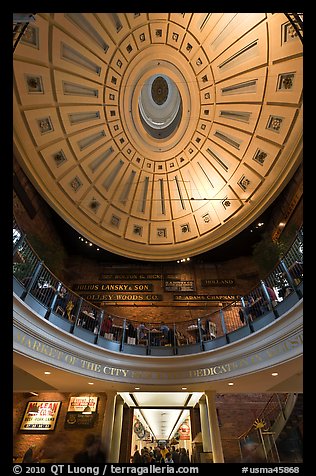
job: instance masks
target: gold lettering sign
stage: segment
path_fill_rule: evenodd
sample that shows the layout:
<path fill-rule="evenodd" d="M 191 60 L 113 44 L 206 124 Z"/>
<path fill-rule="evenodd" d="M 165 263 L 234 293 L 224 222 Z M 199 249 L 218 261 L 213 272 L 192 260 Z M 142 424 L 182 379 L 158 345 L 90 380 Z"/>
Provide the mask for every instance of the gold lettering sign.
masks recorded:
<path fill-rule="evenodd" d="M 202 287 L 206 287 L 210 286 L 214 287 L 218 286 L 222 287 L 227 286 L 234 286 L 235 284 L 235 280 L 230 278 L 225 278 L 227 279 L 222 278 L 224 279 L 202 279 L 201 282 Z"/>
<path fill-rule="evenodd" d="M 210 295 L 206 294 L 184 295 L 175 294 L 173 297 L 174 301 L 236 301 L 240 299 L 240 295 Z"/>
<path fill-rule="evenodd" d="M 144 274 L 140 273 L 130 274 L 108 274 L 102 273 L 99 278 L 99 280 L 119 280 L 123 281 L 132 280 L 151 280 L 149 281 L 158 280 L 162 280 L 164 275 L 160 274 Z"/>
<path fill-rule="evenodd" d="M 122 302 L 137 301 L 162 301 L 162 295 L 158 294 L 132 294 L 126 293 L 128 294 L 85 294 L 84 296 L 85 300 L 89 301 L 100 302 L 105 302 L 118 301 Z"/>
<path fill-rule="evenodd" d="M 281 356 L 293 350 L 303 346 L 303 334 L 301 333 L 294 335 L 263 350 L 255 352 L 248 356 L 225 363 L 218 362 L 214 366 L 195 369 L 190 369 L 182 371 L 155 371 L 139 369 L 140 370 L 134 370 L 112 367 L 109 360 L 108 364 L 90 361 L 82 358 L 80 355 L 75 355 L 64 352 L 42 342 L 40 340 L 26 334 L 14 327 L 14 340 L 31 351 L 48 356 L 52 359 L 60 362 L 63 369 L 63 363 L 97 374 L 120 379 L 139 380 L 153 380 L 160 381 L 164 379 L 185 383 L 187 378 L 194 379 L 201 379 L 206 381 L 215 376 L 225 374 L 254 366 L 259 363 L 268 362 L 277 356 Z"/>
<path fill-rule="evenodd" d="M 93 291 L 106 292 L 112 291 L 127 292 L 151 292 L 153 287 L 152 283 L 144 283 L 128 284 L 106 283 L 102 284 L 98 283 L 86 283 L 80 284 L 76 283 L 78 284 L 74 284 L 73 290 L 81 294 L 84 293 Z"/>

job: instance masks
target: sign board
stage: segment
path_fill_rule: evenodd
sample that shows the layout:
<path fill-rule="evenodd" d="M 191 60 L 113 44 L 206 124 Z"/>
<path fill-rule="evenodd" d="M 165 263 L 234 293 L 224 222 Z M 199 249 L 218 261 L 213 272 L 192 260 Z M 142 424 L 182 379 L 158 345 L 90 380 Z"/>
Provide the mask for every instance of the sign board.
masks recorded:
<path fill-rule="evenodd" d="M 82 396 L 78 397 L 70 397 L 69 402 L 68 408 L 68 412 L 78 412 L 82 413 L 82 412 L 86 407 L 88 404 L 91 409 L 92 412 L 96 412 L 97 408 L 98 397 L 85 396 Z"/>
<path fill-rule="evenodd" d="M 97 417 L 97 413 L 87 414 L 83 414 L 79 412 L 71 412 L 67 411 L 66 418 L 64 426 L 66 428 L 91 428 L 93 427 Z"/>
<path fill-rule="evenodd" d="M 55 427 L 61 403 L 60 401 L 29 401 L 25 410 L 23 418 L 20 426 L 20 430 L 35 431 L 51 431 L 55 429 Z"/>
<path fill-rule="evenodd" d="M 83 294 L 81 293 L 102 292 L 150 292 L 154 289 L 152 283 L 119 283 L 121 284 L 113 283 L 86 283 L 82 284 L 73 284 L 73 290 L 78 293 Z"/>
<path fill-rule="evenodd" d="M 165 291 L 178 292 L 186 292 L 195 291 L 195 286 L 194 281 L 188 280 L 190 281 L 170 280 L 165 280 L 164 285 Z"/>
<path fill-rule="evenodd" d="M 213 287 L 220 286 L 218 287 L 231 286 L 235 286 L 235 280 L 231 278 L 223 278 L 221 279 L 202 279 L 201 282 L 202 287 Z"/>
<path fill-rule="evenodd" d="M 122 274 L 110 274 L 102 273 L 99 278 L 99 280 L 119 280 L 123 281 L 130 280 L 161 280 L 163 279 L 163 275 L 158 273 L 144 273 Z"/>
<path fill-rule="evenodd" d="M 211 302 L 218 301 L 236 301 L 240 299 L 240 295 L 214 295 L 206 294 L 186 295 L 182 295 L 176 294 L 172 297 L 174 301 L 185 301 L 196 302 L 213 301 Z"/>

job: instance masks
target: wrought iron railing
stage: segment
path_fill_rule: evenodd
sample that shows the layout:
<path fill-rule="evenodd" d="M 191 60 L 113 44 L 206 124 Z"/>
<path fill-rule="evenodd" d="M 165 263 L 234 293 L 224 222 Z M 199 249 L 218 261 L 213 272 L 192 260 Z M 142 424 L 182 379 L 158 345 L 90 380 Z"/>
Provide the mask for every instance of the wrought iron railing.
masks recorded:
<path fill-rule="evenodd" d="M 13 52 L 14 52 L 18 44 L 26 31 L 27 28 L 30 22 L 33 22 L 35 19 L 35 13 L 13 13 Z"/>
<path fill-rule="evenodd" d="M 294 29 L 297 35 L 303 44 L 303 13 L 285 13 L 286 16 L 290 22 Z"/>
<path fill-rule="evenodd" d="M 238 439 L 241 457 L 241 462 L 262 463 L 262 462 L 271 463 L 276 463 L 280 462 L 278 447 L 277 443 L 279 435 L 287 420 L 290 416 L 298 394 L 288 393 L 283 394 L 277 393 L 272 395 L 261 412 L 258 414 L 250 428 L 243 433 Z"/>
<path fill-rule="evenodd" d="M 22 230 L 14 218 L 13 223 L 13 291 L 44 317 L 53 323 L 85 340 L 118 351 L 156 355 L 175 355 L 210 350 L 239 339 L 258 330 L 279 317 L 303 297 L 303 227 L 298 231 L 294 240 L 288 251 L 270 273 L 259 284 L 237 300 L 216 311 L 210 312 L 196 319 L 187 319 L 175 322 L 166 321 L 167 328 L 162 328 L 162 322 L 143 323 L 135 319 L 122 317 L 99 307 L 87 301 L 63 283 L 47 267 L 31 246 Z"/>

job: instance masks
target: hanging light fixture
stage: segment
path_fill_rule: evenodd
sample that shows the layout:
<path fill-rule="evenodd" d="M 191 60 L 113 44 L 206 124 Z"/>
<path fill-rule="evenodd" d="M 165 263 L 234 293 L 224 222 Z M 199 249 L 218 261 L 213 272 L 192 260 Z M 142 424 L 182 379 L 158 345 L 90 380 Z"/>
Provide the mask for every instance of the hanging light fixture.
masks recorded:
<path fill-rule="evenodd" d="M 82 414 L 88 415 L 93 413 L 92 412 L 90 405 L 90 397 L 89 395 L 89 400 L 88 404 L 84 409 L 82 412 Z"/>
<path fill-rule="evenodd" d="M 90 408 L 89 403 L 84 409 L 82 412 L 82 414 L 92 414 L 91 407 Z"/>

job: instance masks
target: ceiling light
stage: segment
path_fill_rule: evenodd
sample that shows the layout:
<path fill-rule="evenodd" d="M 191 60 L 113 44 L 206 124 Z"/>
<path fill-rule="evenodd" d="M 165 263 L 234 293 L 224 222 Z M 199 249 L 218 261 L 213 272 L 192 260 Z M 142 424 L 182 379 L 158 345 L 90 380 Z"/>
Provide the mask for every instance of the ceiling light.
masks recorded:
<path fill-rule="evenodd" d="M 187 390 L 187 387 L 182 387 L 182 390 Z"/>
<path fill-rule="evenodd" d="M 233 386 L 235 384 L 233 382 L 229 382 L 228 384 L 229 386 Z"/>
<path fill-rule="evenodd" d="M 135 387 L 135 390 L 140 390 L 140 387 Z"/>
<path fill-rule="evenodd" d="M 49 375 L 52 373 L 49 371 L 45 371 L 44 373 L 45 375 Z"/>
<path fill-rule="evenodd" d="M 89 385 L 94 385 L 94 383 L 92 382 L 88 382 Z"/>
<path fill-rule="evenodd" d="M 274 376 L 278 376 L 278 373 L 276 372 L 274 372 L 270 375 Z"/>

